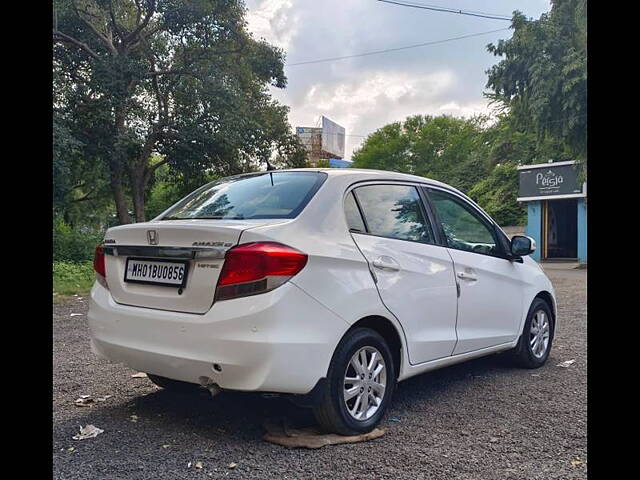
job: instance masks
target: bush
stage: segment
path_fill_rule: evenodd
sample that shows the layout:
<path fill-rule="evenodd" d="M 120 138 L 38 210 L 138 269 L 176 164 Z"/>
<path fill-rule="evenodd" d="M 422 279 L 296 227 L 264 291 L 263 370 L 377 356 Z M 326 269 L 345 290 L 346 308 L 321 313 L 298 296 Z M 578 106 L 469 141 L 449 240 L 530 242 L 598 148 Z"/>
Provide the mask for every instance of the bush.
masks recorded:
<path fill-rule="evenodd" d="M 84 262 L 92 260 L 94 255 L 96 245 L 103 240 L 104 232 L 88 227 L 78 227 L 72 228 L 63 221 L 58 219 L 54 222 L 53 235 L 53 258 L 54 262 Z"/>
<path fill-rule="evenodd" d="M 63 295 L 78 294 L 84 294 L 88 293 L 95 279 L 92 260 L 78 263 L 72 262 L 53 262 L 53 289 L 55 293 Z"/>

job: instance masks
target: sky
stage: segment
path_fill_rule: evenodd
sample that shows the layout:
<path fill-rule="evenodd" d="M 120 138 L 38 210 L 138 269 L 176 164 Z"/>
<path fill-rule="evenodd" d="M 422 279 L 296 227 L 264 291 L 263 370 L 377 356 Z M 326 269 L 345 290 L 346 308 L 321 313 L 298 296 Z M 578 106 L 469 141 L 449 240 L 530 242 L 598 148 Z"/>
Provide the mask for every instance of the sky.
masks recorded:
<path fill-rule="evenodd" d="M 271 88 L 272 95 L 282 103 L 290 107 L 289 120 L 292 126 L 316 126 L 322 114 L 346 128 L 346 159 L 350 161 L 353 150 L 358 148 L 367 135 L 389 123 L 417 114 L 465 116 L 491 112 L 483 93 L 486 89 L 486 70 L 500 60 L 487 51 L 486 45 L 511 36 L 512 29 L 440 44 L 330 62 L 301 65 L 288 64 L 351 55 L 436 41 L 510 27 L 510 22 L 505 21 L 403 7 L 374 0 L 246 0 L 248 28 L 256 38 L 262 38 L 286 51 L 285 73 L 289 82 L 285 89 Z M 528 17 L 537 18 L 550 9 L 550 0 L 397 0 L 410 3 L 453 8 L 470 11 L 510 16 L 517 9 Z"/>

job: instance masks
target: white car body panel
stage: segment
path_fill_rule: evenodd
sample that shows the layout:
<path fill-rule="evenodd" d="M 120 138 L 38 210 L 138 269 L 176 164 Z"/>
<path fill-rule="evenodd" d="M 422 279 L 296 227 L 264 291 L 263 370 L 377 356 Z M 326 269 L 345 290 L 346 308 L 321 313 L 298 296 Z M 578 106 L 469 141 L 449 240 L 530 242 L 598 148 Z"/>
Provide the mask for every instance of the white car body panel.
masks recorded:
<path fill-rule="evenodd" d="M 360 248 L 377 278 L 377 286 L 384 305 L 401 321 L 407 340 L 409 360 L 412 365 L 450 356 L 456 344 L 457 290 L 453 263 L 447 249 L 440 246 L 430 245 L 364 234 L 353 233 L 354 240 Z M 397 263 L 400 269 L 396 271 L 376 268 L 373 263 L 381 257 L 392 259 Z"/>
<path fill-rule="evenodd" d="M 305 394 L 326 374 L 336 346 L 352 325 L 371 316 L 387 320 L 397 332 L 401 343 L 398 381 L 429 370 L 516 346 L 532 299 L 542 291 L 554 295 L 551 283 L 534 260 L 526 256 L 522 264 L 488 257 L 492 261 L 504 261 L 503 271 L 486 273 L 487 284 L 497 278 L 503 290 L 487 286 L 472 292 L 461 284 L 461 295 L 470 294 L 461 303 L 465 318 L 455 314 L 457 308 L 454 271 L 468 266 L 478 270 L 491 267 L 460 255 L 442 246 L 415 244 L 416 252 L 404 247 L 395 251 L 394 258 L 403 263 L 405 256 L 412 256 L 411 277 L 394 291 L 394 278 L 377 273 L 379 281 L 391 289 L 381 295 L 371 274 L 366 255 L 381 248 L 391 252 L 403 240 L 381 241 L 378 236 L 351 234 L 346 223 L 343 204 L 344 195 L 356 182 L 396 181 L 438 186 L 463 195 L 440 182 L 398 173 L 355 169 L 299 169 L 299 171 L 323 171 L 329 176 L 297 218 L 269 220 L 159 220 L 109 229 L 104 238 L 131 245 L 147 245 L 146 230 L 157 229 L 161 245 L 189 247 L 196 236 L 232 244 L 262 241 L 277 241 L 308 254 L 306 267 L 286 283 L 272 291 L 248 297 L 213 302 L 214 289 L 223 259 L 208 259 L 205 263 L 217 264 L 217 268 L 192 268 L 185 291 L 179 296 L 175 289 L 145 285 L 123 285 L 124 258 L 107 256 L 106 268 L 109 291 L 97 282 L 92 291 L 88 317 L 93 351 L 113 361 L 153 374 L 198 384 L 206 377 L 224 389 Z M 408 286 L 419 277 L 417 264 L 433 274 L 422 277 L 444 282 L 411 292 Z M 518 315 L 495 319 L 490 314 L 501 311 L 501 301 Z M 433 321 L 420 328 L 421 312 L 429 313 Z M 473 322 L 484 322 L 489 315 L 490 321 L 477 330 Z M 509 278 L 515 278 L 515 286 L 504 287 Z M 221 365 L 221 373 L 212 368 L 214 363 Z M 459 267 L 450 263 L 458 257 Z"/>
<path fill-rule="evenodd" d="M 462 273 L 463 278 L 458 277 L 461 292 L 458 301 L 457 343 L 452 354 L 461 354 L 513 341 L 519 334 L 517 328 L 520 323 L 523 306 L 523 285 L 522 264 L 501 258 L 453 249 L 447 249 L 453 259 L 457 275 Z"/>
<path fill-rule="evenodd" d="M 201 377 L 211 379 L 223 389 L 246 391 L 261 391 L 302 394 L 311 390 L 318 380 L 325 375 L 335 346 L 349 325 L 293 284 L 287 283 L 272 291 L 261 295 L 218 302 L 204 315 L 173 312 L 117 304 L 106 289 L 95 283 L 91 293 L 91 307 L 88 318 L 94 352 L 106 358 L 125 363 L 136 370 L 193 383 L 201 383 Z M 220 373 L 212 368 L 214 363 L 221 365 Z"/>
<path fill-rule="evenodd" d="M 163 310 L 203 314 L 209 310 L 213 303 L 214 290 L 224 258 L 202 258 L 195 262 L 190 262 L 186 285 L 182 293 L 178 293 L 178 289 L 123 282 L 126 262 L 125 257 L 108 255 L 106 259 L 107 280 L 112 296 L 116 302 L 124 305 L 141 306 Z M 195 240 L 215 238 L 216 242 L 222 244 L 222 253 L 229 247 L 237 244 L 243 230 L 270 222 L 277 223 L 282 221 L 257 220 L 251 221 L 230 221 L 218 220 L 214 222 L 205 220 L 180 221 L 169 220 L 165 221 L 153 221 L 110 228 L 105 238 L 115 242 L 115 246 L 148 246 L 147 231 L 152 230 L 156 232 L 160 244 L 175 247 L 191 247 Z"/>

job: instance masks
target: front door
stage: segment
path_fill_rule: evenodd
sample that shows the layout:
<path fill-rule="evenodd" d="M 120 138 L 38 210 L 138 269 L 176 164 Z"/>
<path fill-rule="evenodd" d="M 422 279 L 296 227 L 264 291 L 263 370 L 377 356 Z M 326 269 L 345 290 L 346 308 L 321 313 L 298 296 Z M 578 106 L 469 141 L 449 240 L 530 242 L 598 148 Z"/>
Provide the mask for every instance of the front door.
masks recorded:
<path fill-rule="evenodd" d="M 474 206 L 461 196 L 435 188 L 427 189 L 430 202 L 440 222 L 454 266 L 457 279 L 460 286 L 456 331 L 458 339 L 453 354 L 460 354 L 498 345 L 514 340 L 519 334 L 519 328 L 523 305 L 523 297 L 522 264 L 506 260 L 503 244 L 498 241 L 495 229 L 488 219 Z"/>
<path fill-rule="evenodd" d="M 422 202 L 418 187 L 411 185 L 370 184 L 355 188 L 347 197 L 345 207 L 354 240 L 366 258 L 375 280 L 382 301 L 399 321 L 405 333 L 410 363 L 415 364 L 450 356 L 456 342 L 456 326 L 457 292 L 452 260 L 446 248 L 436 244 L 432 225 Z M 358 211 L 362 213 L 363 222 L 358 221 Z"/>

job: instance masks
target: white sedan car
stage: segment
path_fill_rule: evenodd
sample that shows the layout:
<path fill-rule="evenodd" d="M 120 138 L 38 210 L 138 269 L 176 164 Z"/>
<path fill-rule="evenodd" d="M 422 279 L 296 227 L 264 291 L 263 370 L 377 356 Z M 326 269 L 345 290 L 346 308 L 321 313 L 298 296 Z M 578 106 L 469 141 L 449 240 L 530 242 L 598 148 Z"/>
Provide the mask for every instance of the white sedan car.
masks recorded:
<path fill-rule="evenodd" d="M 344 435 L 370 431 L 379 423 L 390 403 L 396 383 L 423 372 L 506 350 L 521 367 L 538 368 L 548 359 L 557 319 L 554 289 L 538 264 L 528 256 L 536 247 L 529 237 L 517 236 L 510 241 L 497 224 L 466 195 L 442 183 L 417 176 L 383 171 L 350 169 L 298 169 L 254 173 L 224 178 L 201 187 L 152 221 L 110 228 L 95 255 L 96 282 L 92 290 L 88 317 L 94 353 L 146 373 L 159 386 L 175 390 L 201 385 L 215 393 L 228 390 L 289 394 L 296 404 L 312 407 L 321 426 Z"/>

